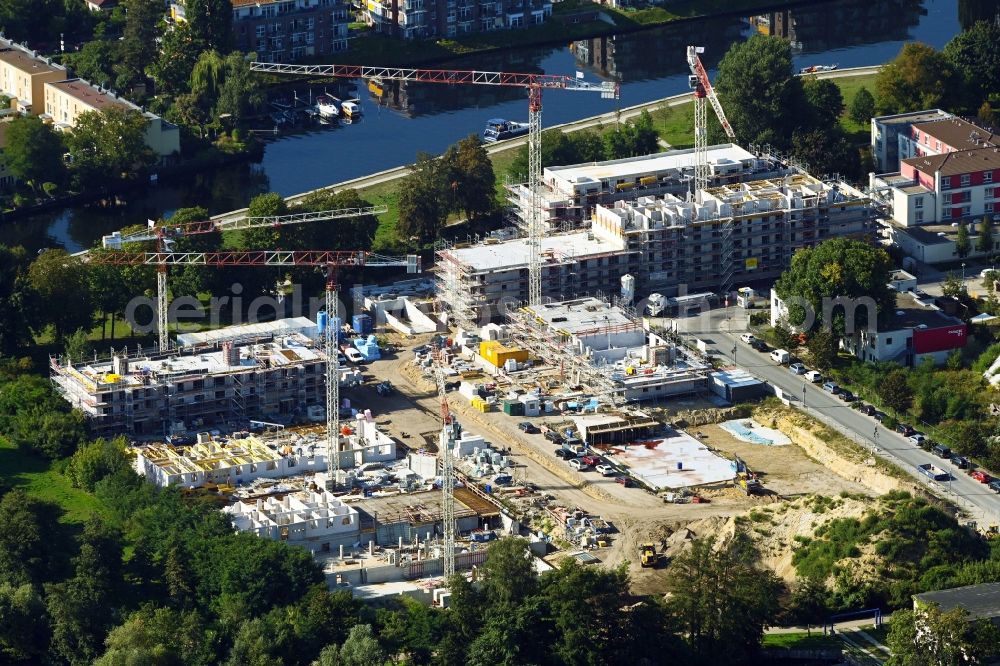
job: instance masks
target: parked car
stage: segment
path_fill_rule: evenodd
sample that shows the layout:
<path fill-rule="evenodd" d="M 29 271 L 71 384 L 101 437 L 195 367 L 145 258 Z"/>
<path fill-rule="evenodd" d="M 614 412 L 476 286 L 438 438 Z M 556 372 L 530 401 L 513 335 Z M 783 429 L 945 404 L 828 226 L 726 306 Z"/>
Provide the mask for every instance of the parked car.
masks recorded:
<path fill-rule="evenodd" d="M 630 477 L 622 475 L 618 475 L 620 476 L 615 477 L 615 482 L 620 484 L 626 487 L 630 487 L 633 485 Z"/>
<path fill-rule="evenodd" d="M 849 390 L 841 388 L 837 396 L 843 401 L 849 403 L 853 402 L 857 399 L 855 395 Z"/>
<path fill-rule="evenodd" d="M 952 453 L 949 447 L 942 444 L 936 444 L 931 450 L 934 454 L 941 458 L 948 459 L 951 457 Z"/>
<path fill-rule="evenodd" d="M 831 381 L 823 383 L 822 389 L 830 393 L 835 395 L 839 393 L 840 389 L 837 384 Z"/>
<path fill-rule="evenodd" d="M 802 375 L 807 372 L 807 368 L 801 363 L 791 363 L 789 366 L 789 371 L 796 375 Z"/>
<path fill-rule="evenodd" d="M 569 450 L 564 448 L 560 448 L 555 451 L 555 455 L 560 458 L 566 460 L 570 459 L 575 457 L 575 453 Z"/>
<path fill-rule="evenodd" d="M 876 410 L 873 417 L 876 421 L 880 423 L 884 421 L 889 418 L 887 414 L 881 411 Z"/>
<path fill-rule="evenodd" d="M 776 349 L 771 352 L 770 357 L 772 361 L 780 365 L 782 365 L 790 362 L 791 358 L 791 354 L 787 350 L 781 349 Z"/>
<path fill-rule="evenodd" d="M 812 383 L 817 384 L 821 383 L 823 379 L 823 375 L 818 371 L 812 370 L 805 373 L 804 377 Z"/>
<path fill-rule="evenodd" d="M 349 347 L 344 350 L 344 354 L 351 363 L 358 364 L 364 362 L 364 358 L 359 351 L 353 348 Z"/>
<path fill-rule="evenodd" d="M 926 439 L 924 435 L 920 433 L 915 432 L 914 434 L 907 437 L 907 441 L 918 446 Z"/>
<path fill-rule="evenodd" d="M 585 455 L 580 458 L 581 462 L 588 466 L 594 466 L 600 463 L 601 459 L 597 456 L 589 455 Z"/>
<path fill-rule="evenodd" d="M 748 333 L 744 333 L 740 335 L 740 341 L 746 344 L 751 345 L 757 339 L 752 334 Z"/>
<path fill-rule="evenodd" d="M 534 424 L 529 422 L 526 421 L 518 423 L 518 428 L 522 431 L 528 434 L 534 434 L 540 431 Z"/>
<path fill-rule="evenodd" d="M 895 429 L 897 432 L 907 437 L 912 435 L 916 432 L 914 428 L 908 424 L 902 423 L 898 423 Z"/>
<path fill-rule="evenodd" d="M 1000 480 L 993 480 L 988 483 L 988 487 L 995 492 L 1000 493 Z"/>
<path fill-rule="evenodd" d="M 578 471 L 584 471 L 589 470 L 591 466 L 584 463 L 581 458 L 574 458 L 568 461 L 571 467 Z"/>
<path fill-rule="evenodd" d="M 427 345 L 420 345 L 412 349 L 415 354 L 423 354 L 429 352 L 431 348 Z"/>
<path fill-rule="evenodd" d="M 873 405 L 862 403 L 858 410 L 864 414 L 870 416 L 876 416 L 876 410 Z"/>
<path fill-rule="evenodd" d="M 615 475 L 615 469 L 611 466 L 607 464 L 600 464 L 595 467 L 597 472 L 606 477 Z"/>
<path fill-rule="evenodd" d="M 971 463 L 966 457 L 959 455 L 954 455 L 951 459 L 952 464 L 953 464 L 960 469 L 968 469 Z"/>
<path fill-rule="evenodd" d="M 971 478 L 981 483 L 986 484 L 991 483 L 991 477 L 986 473 L 980 470 L 976 470 L 970 474 Z"/>
<path fill-rule="evenodd" d="M 555 444 L 562 444 L 564 440 L 561 435 L 557 432 L 553 430 L 547 430 L 544 435 L 545 439 L 546 439 Z"/>
<path fill-rule="evenodd" d="M 752 348 L 759 352 L 766 353 L 771 351 L 771 347 L 764 341 L 759 339 L 755 339 L 751 344 Z"/>

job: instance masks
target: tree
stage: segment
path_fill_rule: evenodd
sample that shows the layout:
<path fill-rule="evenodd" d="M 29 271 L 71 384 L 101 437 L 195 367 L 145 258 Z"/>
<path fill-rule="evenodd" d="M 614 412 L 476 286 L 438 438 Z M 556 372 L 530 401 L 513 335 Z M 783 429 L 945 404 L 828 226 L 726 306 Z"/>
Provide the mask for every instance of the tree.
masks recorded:
<path fill-rule="evenodd" d="M 189 90 L 189 78 L 198 56 L 198 51 L 188 23 L 182 22 L 164 33 L 160 43 L 159 53 L 146 70 L 154 82 L 159 93 L 178 95 Z"/>
<path fill-rule="evenodd" d="M 995 127 L 1000 123 L 1000 117 L 996 111 L 994 111 L 989 101 L 984 101 L 977 111 L 977 115 L 980 120 L 988 126 Z"/>
<path fill-rule="evenodd" d="M 5 581 L 0 583 L 0 659 L 5 663 L 43 663 L 48 641 L 48 624 L 44 603 L 36 588 L 27 583 L 17 586 Z"/>
<path fill-rule="evenodd" d="M 5 158 L 11 173 L 23 181 L 28 182 L 35 190 L 43 181 L 63 182 L 65 171 L 63 159 L 64 148 L 61 137 L 49 124 L 43 122 L 37 115 L 16 116 L 7 126 L 7 145 L 5 151 Z"/>
<path fill-rule="evenodd" d="M 459 178 L 458 186 L 455 192 L 455 203 L 465 214 L 467 218 L 473 218 L 488 214 L 493 210 L 495 193 L 495 176 L 492 164 L 484 147 L 477 136 L 473 134 L 460 141 L 457 145 L 455 169 Z"/>
<path fill-rule="evenodd" d="M 814 76 L 804 78 L 803 85 L 805 97 L 811 108 L 814 119 L 815 127 L 821 130 L 829 130 L 838 124 L 840 116 L 844 108 L 843 96 L 840 89 L 834 81 L 827 79 L 819 79 Z"/>
<path fill-rule="evenodd" d="M 71 457 L 65 469 L 65 473 L 70 479 L 74 487 L 81 488 L 89 492 L 93 492 L 96 483 L 108 476 L 130 469 L 130 465 L 126 452 L 127 442 L 124 437 L 118 437 L 112 440 L 98 439 L 77 449 Z"/>
<path fill-rule="evenodd" d="M 877 388 L 878 395 L 886 407 L 898 414 L 906 413 L 912 402 L 913 394 L 907 380 L 907 373 L 900 368 L 887 374 Z"/>
<path fill-rule="evenodd" d="M 4 0 L 0 5 L 0 26 L 3 26 L 5 36 L 23 42 L 32 42 L 49 41 L 53 37 L 52 24 L 52 18 L 62 14 L 60 3 L 56 0 Z"/>
<path fill-rule="evenodd" d="M 52 533 L 57 527 L 56 518 L 53 507 L 30 497 L 20 489 L 7 491 L 0 499 L 0 580 L 15 586 L 40 583 L 48 577 L 55 554 L 49 542 Z"/>
<path fill-rule="evenodd" d="M 793 591 L 789 609 L 789 619 L 794 622 L 805 624 L 807 632 L 811 634 L 810 627 L 824 621 L 829 613 L 826 602 L 827 592 L 825 582 L 817 577 L 810 576 L 803 579 Z"/>
<path fill-rule="evenodd" d="M 105 642 L 107 651 L 94 662 L 94 666 L 129 666 L 133 664 L 150 664 L 156 666 L 171 666 L 175 665 L 206 666 L 217 662 L 211 642 L 211 634 L 205 619 L 194 612 L 180 612 L 165 608 L 155 608 L 147 606 L 129 616 L 125 622 L 111 630 Z"/>
<path fill-rule="evenodd" d="M 221 52 L 228 52 L 231 47 L 233 38 L 232 21 L 232 6 L 230 0 L 185 0 L 185 12 L 186 18 L 191 27 L 192 38 L 199 44 L 199 52 L 207 49 Z"/>
<path fill-rule="evenodd" d="M 773 332 L 775 343 L 780 349 L 792 350 L 799 346 L 799 340 L 798 336 L 793 335 L 789 329 L 779 324 L 774 327 Z"/>
<path fill-rule="evenodd" d="M 68 140 L 69 151 L 73 160 L 73 169 L 80 183 L 85 186 L 98 186 L 105 183 L 109 177 L 113 180 L 127 180 L 135 178 L 140 170 L 154 161 L 152 152 L 145 142 L 145 133 L 148 121 L 140 111 L 116 105 L 97 111 L 86 112 L 79 115 Z"/>
<path fill-rule="evenodd" d="M 233 126 L 241 124 L 249 112 L 260 107 L 264 101 L 258 77 L 250 72 L 249 63 L 241 53 L 233 52 L 224 59 L 224 68 L 223 79 L 218 91 L 218 98 L 215 111 L 217 117 L 226 114 L 230 115 Z"/>
<path fill-rule="evenodd" d="M 850 105 L 849 112 L 850 118 L 856 123 L 866 125 L 869 123 L 875 112 L 875 98 L 865 87 L 861 87 L 856 93 Z"/>
<path fill-rule="evenodd" d="M 27 315 L 30 300 L 26 274 L 29 263 L 27 254 L 22 247 L 10 248 L 0 244 L 0 319 L 3 323 L 0 327 L 0 357 L 15 355 L 22 345 L 28 342 L 30 335 L 28 328 Z"/>
<path fill-rule="evenodd" d="M 809 337 L 806 344 L 811 356 L 813 364 L 819 369 L 825 371 L 831 369 L 837 357 L 838 343 L 837 337 L 828 328 L 821 328 L 814 332 Z"/>
<path fill-rule="evenodd" d="M 950 61 L 931 47 L 919 42 L 906 42 L 895 59 L 882 67 L 876 77 L 876 111 L 882 115 L 954 105 L 946 102 L 962 97 L 960 79 Z"/>
<path fill-rule="evenodd" d="M 153 61 L 155 50 L 151 48 L 159 35 L 157 25 L 162 18 L 164 7 L 160 0 L 125 0 L 124 5 L 126 11 L 124 27 L 120 45 L 121 57 L 116 66 L 119 73 L 119 87 L 130 87 L 144 78 L 146 69 Z"/>
<path fill-rule="evenodd" d="M 978 226 L 978 236 L 976 242 L 976 251 L 984 254 L 992 252 L 993 248 L 993 234 L 992 225 L 989 215 L 984 215 Z"/>
<path fill-rule="evenodd" d="M 115 340 L 115 330 L 117 318 L 123 316 L 131 300 L 148 291 L 152 294 L 154 270 L 151 266 L 120 266 L 89 261 L 87 265 L 88 288 L 94 307 L 101 312 L 102 340 L 106 339 L 108 315 L 111 319 L 111 339 Z M 89 253 L 92 258 L 114 251 L 101 248 L 92 248 Z M 187 266 L 180 271 L 180 275 L 185 275 L 190 270 L 202 267 Z M 176 277 L 170 283 L 173 290 Z M 182 252 L 179 242 L 176 247 Z"/>
<path fill-rule="evenodd" d="M 946 274 L 942 287 L 943 296 L 952 297 L 961 297 L 967 292 L 963 280 L 953 270 Z"/>
<path fill-rule="evenodd" d="M 537 588 L 537 579 L 526 540 L 514 537 L 504 537 L 491 546 L 487 554 L 487 559 L 481 569 L 482 577 L 481 591 L 491 604 L 516 604 L 534 593 Z"/>
<path fill-rule="evenodd" d="M 384 663 L 386 656 L 378 640 L 369 624 L 359 624 L 352 627 L 347 638 L 339 650 L 338 663 L 344 666 L 369 666 Z"/>
<path fill-rule="evenodd" d="M 436 238 L 447 217 L 445 189 L 441 181 L 438 163 L 433 157 L 425 153 L 419 154 L 410 174 L 403 179 L 397 189 L 398 197 L 399 233 L 405 238 L 412 238 L 421 244 L 429 242 Z"/>
<path fill-rule="evenodd" d="M 794 76 L 790 44 L 780 38 L 755 35 L 746 41 L 734 43 L 720 62 L 715 83 L 715 88 L 737 138 L 744 144 L 770 144 L 779 148 L 788 148 L 792 132 L 808 122 L 807 113 L 808 107 L 801 80 Z M 714 138 L 721 139 L 721 134 L 716 128 Z"/>
<path fill-rule="evenodd" d="M 64 355 L 76 361 L 86 359 L 93 350 L 89 337 L 88 331 L 81 328 L 77 330 L 66 338 L 64 349 Z"/>
<path fill-rule="evenodd" d="M 56 340 L 62 342 L 69 332 L 81 329 L 90 330 L 93 323 L 93 309 L 89 293 L 85 286 L 87 282 L 86 268 L 78 258 L 70 255 L 63 249 L 49 249 L 38 256 L 27 270 L 27 282 L 30 289 L 32 327 L 39 333 L 52 324 Z"/>
<path fill-rule="evenodd" d="M 1000 55 L 996 46 L 1000 41 L 1000 25 L 991 16 L 991 20 L 976 21 L 971 27 L 952 38 L 944 47 L 943 54 L 964 79 L 966 85 L 975 96 L 976 101 L 987 98 L 991 94 L 1000 93 Z"/>
<path fill-rule="evenodd" d="M 731 542 L 718 546 L 714 537 L 695 539 L 687 551 L 675 558 L 671 565 L 670 595 L 666 606 L 680 624 L 681 634 L 690 646 L 698 663 L 749 663 L 759 649 L 764 627 L 773 622 L 778 610 L 778 596 L 782 586 L 773 573 L 760 569 L 755 565 L 756 555 L 751 542 L 745 535 L 738 533 Z"/>
<path fill-rule="evenodd" d="M 116 85 L 116 77 L 113 69 L 114 63 L 119 62 L 121 49 L 120 42 L 116 40 L 94 39 L 85 43 L 77 53 L 67 54 L 65 58 L 65 63 L 72 68 L 74 74 L 79 77 L 90 81 L 96 85 L 107 87 L 112 87 Z"/>
<path fill-rule="evenodd" d="M 822 324 L 832 328 L 837 337 L 850 334 L 862 327 L 874 325 L 864 299 L 871 298 L 878 314 L 890 311 L 895 305 L 894 293 L 887 287 L 892 263 L 887 253 L 866 243 L 845 238 L 835 238 L 823 242 L 812 248 L 801 249 L 793 255 L 790 267 L 783 273 L 775 284 L 775 289 L 779 297 L 789 305 L 789 322 L 796 327 L 806 322 L 806 305 L 815 314 L 815 325 Z M 848 299 L 842 307 L 824 307 L 824 299 Z M 848 330 L 848 323 L 852 314 L 848 309 L 853 310 L 854 330 Z M 828 315 L 832 321 L 824 321 Z"/>
<path fill-rule="evenodd" d="M 914 610 L 907 609 L 896 611 L 891 618 L 887 644 L 892 656 L 886 662 L 887 666 L 958 666 L 985 663 L 984 659 L 1000 652 L 1000 630 L 986 619 L 973 620 L 965 609 L 957 607 L 945 612 L 934 604 Z"/>
<path fill-rule="evenodd" d="M 855 177 L 860 169 L 860 153 L 851 145 L 842 129 L 837 125 L 832 125 L 825 129 L 797 130 L 792 135 L 792 154 L 806 164 L 813 173 L 820 174 L 841 174 L 847 177 Z"/>
<path fill-rule="evenodd" d="M 971 246 L 968 234 L 968 230 L 965 222 L 959 222 L 955 245 L 957 254 L 961 258 L 965 258 L 969 254 Z"/>

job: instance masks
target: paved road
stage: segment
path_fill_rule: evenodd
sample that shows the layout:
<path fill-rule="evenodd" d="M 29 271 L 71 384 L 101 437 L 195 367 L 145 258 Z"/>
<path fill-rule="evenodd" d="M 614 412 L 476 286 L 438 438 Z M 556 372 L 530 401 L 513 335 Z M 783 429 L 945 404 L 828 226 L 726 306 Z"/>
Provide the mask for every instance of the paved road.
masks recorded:
<path fill-rule="evenodd" d="M 981 526 L 1000 523 L 1000 496 L 976 481 L 950 463 L 924 451 L 898 434 L 878 425 L 871 417 L 866 416 L 835 397 L 771 361 L 768 354 L 763 354 L 736 340 L 741 332 L 746 331 L 747 323 L 742 309 L 730 308 L 728 313 L 732 318 L 726 319 L 726 310 L 716 310 L 712 319 L 696 317 L 685 320 L 678 320 L 682 335 L 699 338 L 705 341 L 713 352 L 732 361 L 735 347 L 735 363 L 775 387 L 779 387 L 790 400 L 824 422 L 867 448 L 876 447 L 878 455 L 896 464 L 937 495 L 957 505 Z M 948 482 L 934 482 L 916 471 L 916 464 L 932 463 L 951 473 L 953 479 Z"/>

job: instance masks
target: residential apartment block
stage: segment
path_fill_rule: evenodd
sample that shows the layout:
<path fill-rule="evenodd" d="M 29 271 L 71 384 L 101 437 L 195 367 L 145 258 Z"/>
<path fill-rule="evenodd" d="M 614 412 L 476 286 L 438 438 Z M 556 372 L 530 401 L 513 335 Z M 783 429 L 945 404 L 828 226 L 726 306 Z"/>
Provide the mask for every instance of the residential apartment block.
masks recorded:
<path fill-rule="evenodd" d="M 591 217 L 597 205 L 609 205 L 617 201 L 632 200 L 641 196 L 683 195 L 690 190 L 694 172 L 695 155 L 693 149 L 683 149 L 631 158 L 544 168 L 541 189 L 543 228 L 550 230 L 567 230 L 579 226 Z M 790 173 L 790 168 L 773 157 L 756 155 L 735 144 L 722 144 L 707 148 L 711 187 L 765 178 L 772 178 Z M 508 197 L 520 225 L 524 227 L 530 205 L 530 190 L 525 184 L 517 184 L 508 188 Z"/>
<path fill-rule="evenodd" d="M 976 250 L 975 226 L 985 216 L 1000 223 L 1000 136 L 957 117 L 912 124 L 907 138 L 899 137 L 900 150 L 915 154 L 900 161 L 898 171 L 873 175 L 870 184 L 888 210 L 891 218 L 890 234 L 894 242 L 907 254 L 921 261 L 932 263 L 951 261 L 959 258 L 955 242 L 960 224 L 968 225 L 972 243 L 970 254 L 990 254 L 1000 249 L 1000 241 L 994 242 L 992 248 Z"/>
<path fill-rule="evenodd" d="M 861 192 L 841 182 L 822 182 L 806 174 L 798 173 L 780 178 L 712 187 L 703 192 L 701 204 L 669 194 L 659 198 L 648 196 L 596 206 L 590 229 L 544 236 L 541 243 L 543 297 L 558 300 L 598 293 L 617 293 L 622 275 L 634 276 L 637 298 L 656 292 L 669 296 L 687 293 L 719 291 L 738 283 L 774 279 L 789 265 L 793 252 L 837 236 L 872 238 L 873 222 L 870 200 Z M 494 319 L 503 314 L 501 303 L 515 303 L 527 299 L 527 241 L 523 239 L 449 248 L 438 251 L 440 290 L 451 307 L 473 317 Z"/>
<path fill-rule="evenodd" d="M 236 48 L 244 52 L 255 52 L 259 60 L 274 62 L 296 61 L 303 58 L 326 55 L 347 50 L 348 42 L 349 3 L 338 0 L 232 0 L 233 10 L 233 28 Z"/>
<path fill-rule="evenodd" d="M 161 159 L 180 152 L 180 133 L 178 127 L 122 98 L 78 78 L 69 78 L 66 69 L 20 44 L 0 37 L 0 93 L 12 98 L 12 108 L 20 113 L 35 115 L 53 123 L 57 129 L 66 130 L 73 128 L 80 114 L 89 111 L 100 111 L 111 106 L 120 106 L 140 111 L 147 118 L 146 143 Z"/>
<path fill-rule="evenodd" d="M 284 541 L 292 545 L 310 548 L 318 552 L 329 552 L 332 548 L 340 545 L 349 546 L 358 541 L 360 526 L 358 509 L 333 496 L 329 491 L 300 490 L 280 496 L 257 497 L 249 501 L 238 501 L 223 509 L 238 530 L 251 532 L 262 538 Z"/>
<path fill-rule="evenodd" d="M 954 118 L 952 114 L 939 109 L 928 110 L 876 117 L 871 119 L 871 143 L 875 173 L 885 173 L 898 170 L 900 160 L 914 156 L 912 129 L 914 124 Z"/>
<path fill-rule="evenodd" d="M 325 354 L 301 326 L 289 326 L 297 320 L 274 321 L 270 332 L 238 326 L 227 328 L 227 339 L 167 353 L 121 353 L 108 360 L 88 362 L 77 359 L 51 359 L 51 376 L 58 390 L 73 406 L 85 412 L 94 433 L 101 436 L 124 434 L 140 436 L 179 432 L 212 424 L 234 423 L 244 428 L 248 419 L 274 420 L 303 413 L 309 405 L 324 405 Z"/>
<path fill-rule="evenodd" d="M 543 24 L 552 14 L 552 3 L 546 0 L 367 0 L 366 21 L 378 32 L 407 39 L 424 38 L 451 37 L 474 33 L 525 27 Z"/>

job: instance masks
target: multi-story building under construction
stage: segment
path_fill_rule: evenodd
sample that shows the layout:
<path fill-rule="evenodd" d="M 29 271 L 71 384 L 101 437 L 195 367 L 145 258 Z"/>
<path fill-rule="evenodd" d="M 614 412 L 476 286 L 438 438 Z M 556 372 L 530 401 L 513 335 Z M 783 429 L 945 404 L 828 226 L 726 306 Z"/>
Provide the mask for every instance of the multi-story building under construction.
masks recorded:
<path fill-rule="evenodd" d="M 645 196 L 594 207 L 593 219 L 588 229 L 545 236 L 541 242 L 542 298 L 558 300 L 602 293 L 617 293 L 622 275 L 633 275 L 637 296 L 657 292 L 670 296 L 687 293 L 728 291 L 736 284 L 774 279 L 789 265 L 793 252 L 837 236 L 869 238 L 874 224 L 869 200 L 862 192 L 842 182 L 824 182 L 798 171 L 783 177 L 711 187 L 703 191 L 700 203 L 668 194 L 659 198 Z M 501 319 L 507 304 L 526 301 L 529 248 L 524 238 L 501 242 L 441 248 L 438 253 L 438 275 L 441 300 L 457 320 Z"/>
<path fill-rule="evenodd" d="M 51 376 L 62 396 L 86 415 L 96 436 L 124 434 L 138 436 L 175 433 L 209 424 L 237 424 L 243 428 L 249 419 L 274 420 L 299 415 L 309 406 L 325 404 L 324 377 L 326 358 L 321 345 L 315 344 L 316 324 L 303 317 L 260 324 L 232 327 L 203 334 L 189 334 L 195 344 L 165 353 L 118 353 L 105 360 L 89 362 L 81 359 L 51 359 Z"/>

